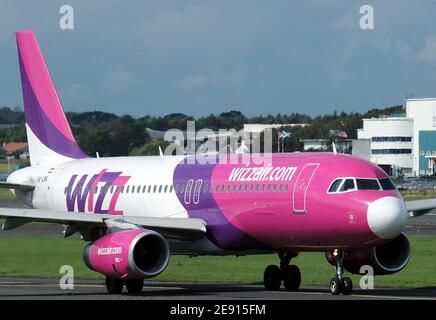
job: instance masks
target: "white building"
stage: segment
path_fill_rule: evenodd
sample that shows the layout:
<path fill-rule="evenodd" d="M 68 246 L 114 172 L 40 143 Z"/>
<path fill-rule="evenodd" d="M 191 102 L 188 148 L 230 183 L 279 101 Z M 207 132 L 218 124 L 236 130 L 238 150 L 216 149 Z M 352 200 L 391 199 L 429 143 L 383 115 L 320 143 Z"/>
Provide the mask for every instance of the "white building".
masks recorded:
<path fill-rule="evenodd" d="M 308 151 L 325 151 L 329 148 L 330 142 L 330 140 L 326 139 L 302 139 L 301 142 L 303 142 L 303 150 L 307 152 Z"/>
<path fill-rule="evenodd" d="M 394 175 L 400 172 L 407 176 L 427 175 L 436 173 L 434 170 L 436 155 L 436 98 L 429 99 L 410 99 L 406 100 L 406 114 L 401 116 L 384 118 L 363 119 L 363 128 L 358 130 L 358 139 L 369 139 L 371 142 L 371 151 L 370 160 L 376 163 Z"/>
<path fill-rule="evenodd" d="M 281 127 L 303 127 L 309 125 L 307 124 L 244 124 L 243 130 L 248 133 L 257 134 L 262 132 L 268 129 L 277 129 Z"/>

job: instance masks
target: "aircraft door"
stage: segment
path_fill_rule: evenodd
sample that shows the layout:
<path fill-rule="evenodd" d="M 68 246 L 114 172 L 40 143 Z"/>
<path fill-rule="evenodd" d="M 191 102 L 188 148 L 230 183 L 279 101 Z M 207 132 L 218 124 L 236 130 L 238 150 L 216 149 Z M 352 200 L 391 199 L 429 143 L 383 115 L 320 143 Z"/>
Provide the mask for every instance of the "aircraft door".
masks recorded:
<path fill-rule="evenodd" d="M 293 210 L 295 214 L 306 214 L 306 196 L 307 190 L 312 179 L 319 165 L 320 164 L 306 164 L 303 168 L 298 176 L 294 186 L 293 195 Z"/>

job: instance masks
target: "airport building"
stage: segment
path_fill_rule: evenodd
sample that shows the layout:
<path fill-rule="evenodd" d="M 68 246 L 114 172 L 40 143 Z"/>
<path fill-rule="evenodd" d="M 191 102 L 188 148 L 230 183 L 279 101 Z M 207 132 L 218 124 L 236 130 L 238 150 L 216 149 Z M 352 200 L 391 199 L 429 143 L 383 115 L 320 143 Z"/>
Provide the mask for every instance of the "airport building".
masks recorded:
<path fill-rule="evenodd" d="M 376 163 L 382 167 L 389 173 L 394 176 L 399 175 L 409 176 L 430 175 L 436 174 L 436 98 L 431 98 L 427 99 L 409 99 L 405 101 L 406 113 L 404 114 L 382 118 L 363 119 L 363 128 L 358 130 L 358 139 L 370 140 L 370 160 Z"/>

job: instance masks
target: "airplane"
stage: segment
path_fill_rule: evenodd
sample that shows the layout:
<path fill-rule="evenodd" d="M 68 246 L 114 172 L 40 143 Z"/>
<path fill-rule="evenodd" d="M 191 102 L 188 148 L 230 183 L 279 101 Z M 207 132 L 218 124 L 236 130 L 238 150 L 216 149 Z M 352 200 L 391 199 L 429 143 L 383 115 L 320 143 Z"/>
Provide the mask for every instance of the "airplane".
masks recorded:
<path fill-rule="evenodd" d="M 126 286 L 128 293 L 141 293 L 145 279 L 155 277 L 166 269 L 171 255 L 227 255 L 278 254 L 278 264 L 266 266 L 263 279 L 266 290 L 280 290 L 282 283 L 286 290 L 298 290 L 301 283 L 301 273 L 299 267 L 289 263 L 301 252 L 316 251 L 325 253 L 327 261 L 336 269 L 328 287 L 333 295 L 352 293 L 353 285 L 350 277 L 344 277 L 345 271 L 355 274 L 361 273 L 361 266 L 370 265 L 376 275 L 397 273 L 405 267 L 410 257 L 410 243 L 402 231 L 410 216 L 423 214 L 436 207 L 435 199 L 405 202 L 387 174 L 377 165 L 360 158 L 335 152 L 293 153 L 272 154 L 264 158 L 259 154 L 251 154 L 249 163 L 241 163 L 237 154 L 226 155 L 216 163 L 203 163 L 200 158 L 188 156 L 110 157 L 92 158 L 82 151 L 73 135 L 33 31 L 17 31 L 16 36 L 24 106 L 26 132 L 29 146 L 30 166 L 14 171 L 0 186 L 11 190 L 19 200 L 27 204 L 30 208 L 0 208 L 0 217 L 5 218 L 3 230 L 13 229 L 33 221 L 56 223 L 65 226 L 64 237 L 78 233 L 88 243 L 83 252 L 84 263 L 91 269 L 104 275 L 108 294 L 120 294 Z"/>

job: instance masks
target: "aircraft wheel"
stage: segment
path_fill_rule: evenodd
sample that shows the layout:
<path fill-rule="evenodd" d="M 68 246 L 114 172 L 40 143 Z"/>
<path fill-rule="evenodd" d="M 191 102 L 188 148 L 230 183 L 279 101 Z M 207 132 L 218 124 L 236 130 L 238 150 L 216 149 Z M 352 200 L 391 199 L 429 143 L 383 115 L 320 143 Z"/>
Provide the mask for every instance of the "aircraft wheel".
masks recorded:
<path fill-rule="evenodd" d="M 347 295 L 351 294 L 353 289 L 353 286 L 351 278 L 347 277 L 344 277 L 342 280 L 342 294 Z"/>
<path fill-rule="evenodd" d="M 301 282 L 301 273 L 299 268 L 295 265 L 288 265 L 283 271 L 283 283 L 286 290 L 290 291 L 294 291 L 299 289 Z"/>
<path fill-rule="evenodd" d="M 128 279 L 130 280 L 125 280 L 125 283 L 128 293 L 133 294 L 139 294 L 142 292 L 144 281 L 143 279 Z"/>
<path fill-rule="evenodd" d="M 265 289 L 271 291 L 275 290 L 279 290 L 281 283 L 282 279 L 282 275 L 281 271 L 279 267 L 275 265 L 270 265 L 265 269 L 264 276 L 264 283 Z"/>
<path fill-rule="evenodd" d="M 105 284 L 106 282 L 106 287 L 109 294 L 119 294 L 122 292 L 124 284 L 124 281 L 120 279 L 108 277 L 106 277 Z"/>
<path fill-rule="evenodd" d="M 337 277 L 333 277 L 335 278 L 332 278 L 329 285 L 329 289 L 331 293 L 331 294 L 335 295 L 339 295 L 341 293 L 343 285 L 341 280 Z"/>

